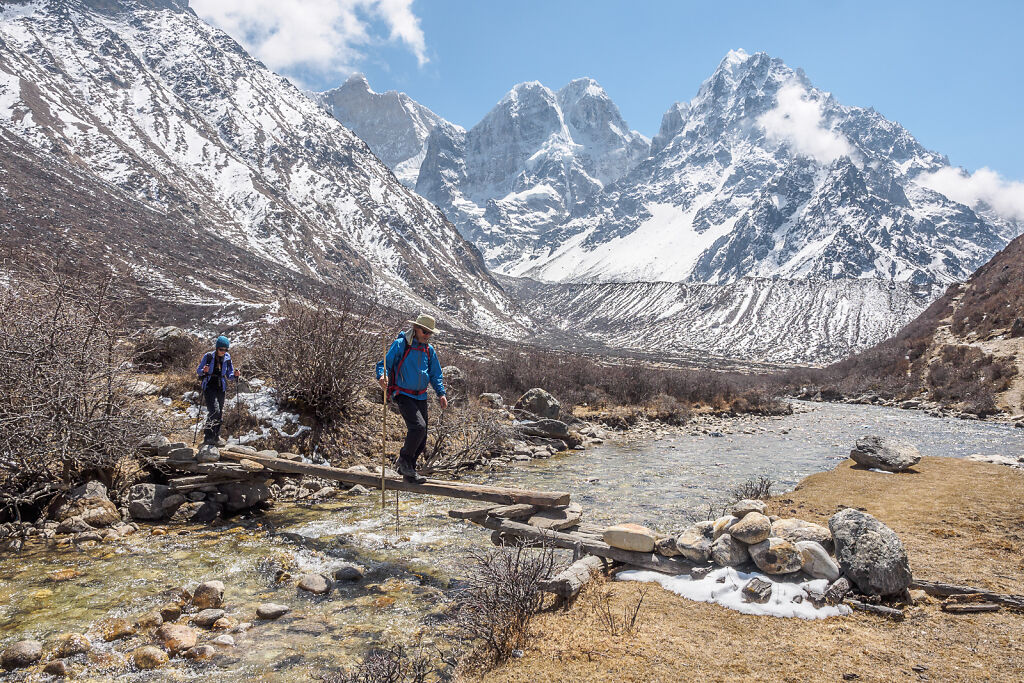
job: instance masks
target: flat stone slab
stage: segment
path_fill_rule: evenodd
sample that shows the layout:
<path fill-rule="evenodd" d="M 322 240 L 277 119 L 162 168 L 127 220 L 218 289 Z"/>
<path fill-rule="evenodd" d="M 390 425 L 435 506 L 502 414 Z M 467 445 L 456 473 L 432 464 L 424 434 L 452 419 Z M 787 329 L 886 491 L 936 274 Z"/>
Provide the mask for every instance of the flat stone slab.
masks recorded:
<path fill-rule="evenodd" d="M 612 547 L 634 552 L 647 553 L 653 552 L 658 536 L 651 530 L 638 524 L 626 523 L 612 526 L 604 530 L 603 541 Z"/>
<path fill-rule="evenodd" d="M 561 530 L 576 525 L 582 517 L 582 506 L 578 503 L 573 502 L 566 507 L 546 509 L 530 517 L 527 523 L 532 526 L 542 529 L 555 530 Z"/>

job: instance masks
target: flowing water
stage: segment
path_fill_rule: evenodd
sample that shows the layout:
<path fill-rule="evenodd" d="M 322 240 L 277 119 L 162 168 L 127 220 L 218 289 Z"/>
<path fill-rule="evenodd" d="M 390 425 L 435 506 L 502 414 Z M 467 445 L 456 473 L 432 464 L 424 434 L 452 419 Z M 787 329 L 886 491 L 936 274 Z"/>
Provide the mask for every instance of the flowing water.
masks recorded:
<path fill-rule="evenodd" d="M 181 680 L 302 680 L 353 663 L 375 642 L 408 640 L 421 631 L 428 639 L 436 630 L 431 618 L 444 612 L 449 589 L 464 572 L 470 551 L 489 546 L 489 531 L 447 517 L 446 510 L 466 504 L 456 500 L 402 494 L 399 533 L 395 535 L 394 494 L 388 494 L 388 507 L 382 515 L 379 494 L 346 498 L 310 507 L 282 503 L 269 512 L 216 529 L 196 528 L 183 535 L 147 536 L 144 532 L 119 542 L 80 549 L 31 544 L 20 554 L 0 557 L 0 646 L 21 638 L 51 639 L 60 632 L 96 632 L 96 622 L 109 617 L 133 618 L 166 602 L 165 591 L 172 586 L 194 587 L 198 582 L 215 579 L 225 582 L 227 613 L 239 621 L 252 621 L 256 604 L 273 601 L 290 605 L 293 611 L 276 622 L 258 622 L 250 631 L 233 634 L 237 647 L 222 650 L 212 663 L 177 667 L 170 675 Z M 915 442 L 924 455 L 1024 455 L 1024 433 L 1004 424 L 935 418 L 916 412 L 869 406 L 798 404 L 796 415 L 725 422 L 720 436 L 675 432 L 612 439 L 604 445 L 529 462 L 507 470 L 473 474 L 468 480 L 569 492 L 584 506 L 585 520 L 601 523 L 636 521 L 662 531 L 677 530 L 743 481 L 764 474 L 778 482 L 777 493 L 790 488 L 806 475 L 835 467 L 858 436 L 875 432 Z M 327 572 L 349 560 L 368 568 L 364 581 L 341 586 L 323 598 L 298 593 L 293 580 L 276 581 L 280 569 L 296 576 L 306 571 Z M 117 677 L 124 670 L 125 652 L 143 641 L 129 640 L 106 644 L 97 634 L 87 668 L 95 676 Z M 168 671 L 129 673 L 128 680 L 167 680 Z M 77 574 L 59 582 L 51 574 L 69 568 Z"/>

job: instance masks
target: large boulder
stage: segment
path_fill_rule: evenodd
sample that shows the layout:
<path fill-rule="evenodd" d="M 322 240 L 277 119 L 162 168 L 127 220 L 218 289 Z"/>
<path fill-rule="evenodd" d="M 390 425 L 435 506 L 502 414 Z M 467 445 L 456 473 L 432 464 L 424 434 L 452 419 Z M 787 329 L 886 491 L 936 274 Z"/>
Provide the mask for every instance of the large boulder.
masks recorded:
<path fill-rule="evenodd" d="M 267 485 L 259 483 L 233 482 L 218 485 L 218 490 L 228 496 L 225 506 L 229 512 L 237 512 L 271 500 L 273 494 Z"/>
<path fill-rule="evenodd" d="M 795 518 L 776 519 L 771 525 L 771 536 L 778 537 L 794 543 L 801 541 L 812 541 L 818 543 L 827 551 L 831 552 L 834 546 L 831 533 L 828 528 L 814 523 Z"/>
<path fill-rule="evenodd" d="M 779 538 L 771 537 L 761 542 L 748 546 L 749 553 L 756 566 L 763 572 L 767 574 L 787 574 L 801 570 L 803 564 L 801 552 L 794 544 Z"/>
<path fill-rule="evenodd" d="M 891 595 L 904 593 L 912 579 L 906 552 L 900 540 L 891 529 L 871 515 L 852 508 L 847 508 L 833 515 L 829 523 L 835 545 L 835 554 L 842 572 L 852 580 L 863 593 L 870 595 Z"/>
<path fill-rule="evenodd" d="M 169 487 L 165 485 L 146 483 L 133 485 L 128 491 L 126 498 L 129 513 L 134 520 L 154 520 L 161 519 L 165 513 L 164 502 L 170 494 Z"/>
<path fill-rule="evenodd" d="M 746 544 L 734 539 L 730 533 L 724 533 L 717 538 L 712 545 L 710 554 L 710 558 L 715 564 L 725 567 L 736 567 L 742 565 L 750 560 L 750 554 Z"/>
<path fill-rule="evenodd" d="M 115 505 L 108 499 L 106 487 L 99 481 L 90 481 L 72 490 L 67 499 L 58 507 L 53 516 L 59 523 L 72 518 L 80 518 L 92 528 L 104 528 L 121 522 L 121 517 Z"/>
<path fill-rule="evenodd" d="M 675 539 L 675 545 L 680 554 L 690 561 L 698 563 L 706 562 L 711 556 L 712 545 L 713 523 L 709 521 L 705 521 L 693 525 L 687 529 Z"/>
<path fill-rule="evenodd" d="M 543 419 L 534 421 L 523 421 L 517 424 L 517 428 L 523 435 L 565 440 L 571 438 L 568 426 L 564 422 L 553 419 Z"/>
<path fill-rule="evenodd" d="M 540 417 L 554 419 L 558 418 L 560 413 L 560 404 L 558 400 L 548 392 L 540 388 L 532 388 L 523 394 L 518 400 L 515 405 L 516 409 L 524 410 Z"/>
<path fill-rule="evenodd" d="M 450 398 L 461 398 L 465 397 L 467 381 L 466 373 L 458 367 L 449 365 L 443 368 L 443 374 L 445 387 Z"/>
<path fill-rule="evenodd" d="M 771 534 L 771 523 L 769 518 L 759 512 L 753 511 L 747 513 L 744 517 L 730 527 L 728 533 L 734 539 L 749 545 L 761 542 L 768 538 Z"/>
<path fill-rule="evenodd" d="M 888 437 L 872 436 L 868 436 L 858 439 L 855 447 L 851 450 L 850 457 L 857 463 L 863 466 L 891 472 L 900 472 L 918 463 L 921 458 L 920 452 L 914 445 Z"/>
<path fill-rule="evenodd" d="M 632 523 L 625 523 L 606 528 L 603 533 L 604 542 L 613 547 L 630 551 L 647 553 L 653 552 L 658 536 L 648 528 Z"/>

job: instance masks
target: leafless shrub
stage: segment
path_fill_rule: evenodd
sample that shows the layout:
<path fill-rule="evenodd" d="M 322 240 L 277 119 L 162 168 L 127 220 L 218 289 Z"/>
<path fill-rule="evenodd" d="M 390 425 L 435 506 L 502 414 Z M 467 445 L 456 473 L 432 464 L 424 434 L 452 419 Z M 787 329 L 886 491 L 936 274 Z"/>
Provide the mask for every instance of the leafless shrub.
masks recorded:
<path fill-rule="evenodd" d="M 642 613 L 643 605 L 650 588 L 649 584 L 636 584 L 634 600 L 628 601 L 617 611 L 613 605 L 613 590 L 607 584 L 600 586 L 598 598 L 596 603 L 598 618 L 611 636 L 634 635 L 639 632 L 642 624 Z"/>
<path fill-rule="evenodd" d="M 473 554 L 474 566 L 470 572 L 467 586 L 456 599 L 456 636 L 477 646 L 466 659 L 467 666 L 491 667 L 507 661 L 515 651 L 525 648 L 530 636 L 529 629 L 533 616 L 543 607 L 544 595 L 540 589 L 540 582 L 550 576 L 554 567 L 554 554 L 551 548 L 529 549 L 519 544 Z"/>
<path fill-rule="evenodd" d="M 0 287 L 0 439 L 0 506 L 16 517 L 91 474 L 113 484 L 118 471 L 126 471 L 123 461 L 136 457 L 139 439 L 159 429 L 156 421 L 129 391 L 131 350 L 122 342 L 128 301 L 121 296 L 112 277 L 89 279 L 56 270 L 12 275 L 6 287 Z"/>
<path fill-rule="evenodd" d="M 316 421 L 312 442 L 315 448 L 321 428 L 351 414 L 359 396 L 372 378 L 374 363 L 383 356 L 387 339 L 381 311 L 375 305 L 363 303 L 351 296 L 331 294 L 314 303 L 282 302 L 279 319 L 263 331 L 252 352 L 255 370 L 271 381 L 283 403 L 313 416 Z"/>
<path fill-rule="evenodd" d="M 476 406 L 454 403 L 446 410 L 441 412 L 431 430 L 431 437 L 424 460 L 424 465 L 434 471 L 459 469 L 472 466 L 478 462 L 481 455 L 498 451 L 505 442 L 513 436 L 514 428 L 501 422 L 494 411 Z"/>
<path fill-rule="evenodd" d="M 764 500 L 770 498 L 772 489 L 777 483 L 770 477 L 766 475 L 761 475 L 747 480 L 732 489 L 730 498 L 730 502 L 733 503 L 743 500 Z"/>
<path fill-rule="evenodd" d="M 446 671 L 439 670 L 421 647 L 417 646 L 411 650 L 401 645 L 385 645 L 371 649 L 360 664 L 353 669 L 344 671 L 340 674 L 323 678 L 328 683 L 428 683 L 428 681 L 441 681 L 451 679 Z"/>

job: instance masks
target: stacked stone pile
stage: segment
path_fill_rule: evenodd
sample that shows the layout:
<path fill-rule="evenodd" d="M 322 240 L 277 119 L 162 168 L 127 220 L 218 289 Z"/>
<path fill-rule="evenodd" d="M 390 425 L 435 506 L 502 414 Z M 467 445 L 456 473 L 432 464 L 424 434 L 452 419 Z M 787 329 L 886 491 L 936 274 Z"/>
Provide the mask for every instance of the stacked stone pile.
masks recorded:
<path fill-rule="evenodd" d="M 560 402 L 548 392 L 541 388 L 533 388 L 524 393 L 511 409 L 507 408 L 501 396 L 495 393 L 483 393 L 479 398 L 484 405 L 507 414 L 507 418 L 513 420 L 513 426 L 519 437 L 507 445 L 506 452 L 494 459 L 499 462 L 524 461 L 536 458 L 546 458 L 569 449 L 583 450 L 588 444 L 602 444 L 607 435 L 601 428 L 572 416 L 562 419 Z"/>
<path fill-rule="evenodd" d="M 911 574 L 905 549 L 893 531 L 869 514 L 849 508 L 837 512 L 830 520 L 828 528 L 805 520 L 770 515 L 765 502 L 758 500 L 742 500 L 733 505 L 728 515 L 694 524 L 676 536 L 661 536 L 646 528 L 632 524 L 616 525 L 605 530 L 603 538 L 612 547 L 638 552 L 654 552 L 667 557 L 682 557 L 697 565 L 691 576 L 705 576 L 715 566 L 759 571 L 772 576 L 808 577 L 828 580 L 832 593 L 808 596 L 813 601 L 840 601 L 852 587 L 869 596 L 904 596 L 911 582 Z M 764 594 L 763 586 L 753 586 L 747 593 L 758 596 Z"/>

